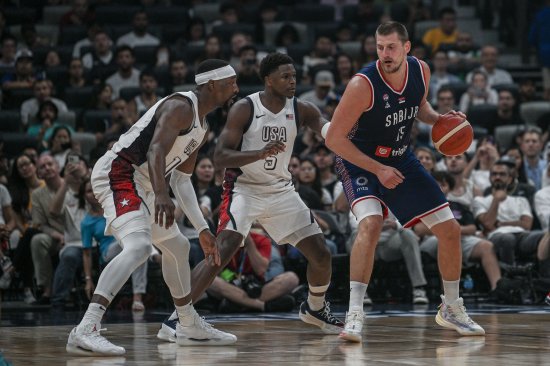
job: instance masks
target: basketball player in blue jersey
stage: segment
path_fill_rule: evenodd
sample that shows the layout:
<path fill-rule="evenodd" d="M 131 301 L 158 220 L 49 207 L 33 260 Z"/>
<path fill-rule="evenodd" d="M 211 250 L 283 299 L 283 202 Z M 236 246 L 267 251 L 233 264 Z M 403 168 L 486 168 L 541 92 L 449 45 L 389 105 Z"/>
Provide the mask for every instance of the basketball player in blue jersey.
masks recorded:
<path fill-rule="evenodd" d="M 214 262 L 219 263 L 214 238 L 202 214 L 190 179 L 200 146 L 207 140 L 208 126 L 205 117 L 208 113 L 225 104 L 237 94 L 236 73 L 226 61 L 210 59 L 198 65 L 196 78 L 197 91 L 175 93 L 160 100 L 137 121 L 94 166 L 91 179 L 94 194 L 103 207 L 106 220 L 106 234 L 114 234 L 123 248 L 122 252 L 110 262 L 102 272 L 90 304 L 80 324 L 71 331 L 66 348 L 68 352 L 81 355 L 100 356 L 123 355 L 126 349 L 116 346 L 100 335 L 100 323 L 106 308 L 134 270 L 149 257 L 153 244 L 161 250 L 163 276 L 173 298 L 179 319 L 176 328 L 178 345 L 228 345 L 236 342 L 236 336 L 215 329 L 196 313 L 191 303 L 190 289 L 189 242 L 174 224 L 175 206 L 168 192 L 171 187 L 180 206 L 199 233 L 200 244 L 206 256 L 214 258 Z"/>
<path fill-rule="evenodd" d="M 297 247 L 308 260 L 307 274 L 309 286 L 308 299 L 301 304 L 299 316 L 303 321 L 317 326 L 327 333 L 338 334 L 343 330 L 343 323 L 331 314 L 329 303 L 325 301 L 325 294 L 330 284 L 331 272 L 331 256 L 325 244 L 324 236 L 309 210 L 296 191 L 288 167 L 295 139 L 300 128 L 309 128 L 319 133 L 326 122 L 313 104 L 301 101 L 294 97 L 296 85 L 296 72 L 291 57 L 278 53 L 273 53 L 266 56 L 260 64 L 260 74 L 265 86 L 263 91 L 250 95 L 234 104 L 229 112 L 226 124 L 219 137 L 214 157 L 217 166 L 226 168 L 224 180 L 224 190 L 216 244 L 219 249 L 221 263 L 213 266 L 209 264 L 208 256 L 192 270 L 192 299 L 198 299 L 209 286 L 215 277 L 229 262 L 243 242 L 254 222 L 258 221 L 274 241 L 282 244 L 289 243 Z M 169 320 L 163 324 L 163 328 L 169 331 Z M 168 336 L 162 339 L 170 340 Z"/>
<path fill-rule="evenodd" d="M 421 220 L 439 240 L 438 262 L 445 292 L 435 321 L 442 326 L 453 329 L 464 335 L 483 335 L 485 331 L 468 316 L 459 295 L 459 285 L 461 266 L 460 228 L 448 206 L 447 202 L 437 183 L 422 166 L 409 149 L 411 127 L 416 118 L 432 126 L 440 117 L 426 100 L 431 73 L 425 62 L 406 56 L 411 47 L 406 28 L 398 22 L 388 22 L 380 25 L 376 32 L 377 53 L 379 59 L 361 70 L 350 82 L 335 112 L 326 136 L 326 145 L 338 155 L 336 162 L 337 170 L 352 211 L 359 223 L 359 230 L 351 253 L 350 278 L 350 304 L 341 338 L 351 341 L 360 342 L 363 322 L 363 300 L 372 272 L 375 249 L 380 235 L 387 209 L 391 210 L 404 227 L 410 227 Z M 465 118 L 464 113 L 450 112 Z"/>

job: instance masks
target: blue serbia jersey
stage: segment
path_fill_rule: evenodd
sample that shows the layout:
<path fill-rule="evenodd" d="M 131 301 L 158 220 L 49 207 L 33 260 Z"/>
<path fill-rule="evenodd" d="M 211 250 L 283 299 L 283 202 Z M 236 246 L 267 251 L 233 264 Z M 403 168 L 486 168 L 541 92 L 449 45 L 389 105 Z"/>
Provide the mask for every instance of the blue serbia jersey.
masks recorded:
<path fill-rule="evenodd" d="M 420 62 L 414 57 L 409 57 L 404 61 L 407 75 L 401 90 L 396 90 L 392 88 L 382 75 L 380 61 L 373 62 L 361 70 L 357 75 L 362 77 L 370 84 L 372 94 L 370 107 L 360 117 L 349 134 L 350 140 L 363 152 L 370 157 L 385 164 L 393 165 L 409 152 L 410 136 L 413 123 L 417 115 L 426 90 L 424 74 Z"/>

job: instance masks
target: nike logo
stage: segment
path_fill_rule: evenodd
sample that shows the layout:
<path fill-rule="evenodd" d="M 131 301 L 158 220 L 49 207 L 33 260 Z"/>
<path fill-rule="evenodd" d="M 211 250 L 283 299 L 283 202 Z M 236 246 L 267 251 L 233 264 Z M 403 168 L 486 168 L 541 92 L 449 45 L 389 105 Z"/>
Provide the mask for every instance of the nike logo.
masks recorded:
<path fill-rule="evenodd" d="M 256 115 L 256 118 L 259 118 L 265 116 L 265 114 L 261 114 L 263 115 Z"/>

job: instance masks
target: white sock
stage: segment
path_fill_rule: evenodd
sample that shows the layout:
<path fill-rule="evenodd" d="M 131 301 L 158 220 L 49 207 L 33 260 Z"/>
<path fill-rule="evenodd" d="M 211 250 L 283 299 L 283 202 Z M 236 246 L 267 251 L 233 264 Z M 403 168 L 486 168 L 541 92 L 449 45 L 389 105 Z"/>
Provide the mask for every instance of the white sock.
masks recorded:
<path fill-rule="evenodd" d="M 349 311 L 358 310 L 363 312 L 363 300 L 367 290 L 368 284 L 356 281 L 350 281 L 350 294 Z"/>
<path fill-rule="evenodd" d="M 174 320 L 178 319 L 178 314 L 176 310 L 174 310 L 174 312 L 170 315 L 169 320 Z"/>
<path fill-rule="evenodd" d="M 447 281 L 443 280 L 444 295 L 445 299 L 445 304 L 449 305 L 454 303 L 459 297 L 459 288 L 460 280 L 452 281 Z"/>
<path fill-rule="evenodd" d="M 329 284 L 322 286 L 315 286 L 309 285 L 309 289 L 307 301 L 309 306 L 311 310 L 317 311 L 323 308 L 325 299 L 325 295 L 328 288 Z M 311 294 L 322 294 L 320 297 Z"/>
<path fill-rule="evenodd" d="M 106 310 L 106 307 L 98 303 L 94 303 L 90 303 L 86 312 L 84 316 L 77 329 L 88 324 L 97 324 L 101 323 L 101 320 Z"/>
<path fill-rule="evenodd" d="M 195 312 L 192 303 L 190 302 L 189 304 L 182 306 L 175 306 L 177 314 L 179 318 L 180 324 L 183 326 L 190 326 L 194 324 L 194 318 Z"/>

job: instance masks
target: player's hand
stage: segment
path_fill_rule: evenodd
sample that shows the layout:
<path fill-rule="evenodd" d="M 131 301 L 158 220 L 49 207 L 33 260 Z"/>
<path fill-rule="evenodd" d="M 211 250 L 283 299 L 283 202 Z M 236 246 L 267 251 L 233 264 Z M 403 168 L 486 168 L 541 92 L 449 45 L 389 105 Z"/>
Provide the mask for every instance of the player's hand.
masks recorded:
<path fill-rule="evenodd" d="M 174 222 L 175 212 L 175 206 L 172 200 L 168 194 L 164 193 L 165 194 L 156 195 L 155 200 L 155 223 L 162 227 L 164 225 L 166 229 L 172 226 Z"/>
<path fill-rule="evenodd" d="M 265 159 L 271 156 L 277 155 L 278 153 L 286 151 L 285 150 L 286 146 L 283 142 L 276 140 L 274 141 L 270 141 L 264 148 L 259 151 L 259 160 Z"/>
<path fill-rule="evenodd" d="M 216 245 L 216 237 L 207 229 L 202 231 L 199 235 L 199 241 L 202 249 L 204 253 L 206 262 L 212 265 L 217 265 L 217 266 L 221 265 L 221 261 L 219 251 Z"/>
<path fill-rule="evenodd" d="M 452 110 L 444 114 L 447 115 L 451 115 L 458 116 L 464 119 L 466 119 L 467 118 L 465 114 L 463 112 L 459 111 Z"/>
<path fill-rule="evenodd" d="M 404 181 L 404 177 L 400 171 L 395 168 L 386 165 L 382 165 L 380 169 L 376 173 L 376 175 L 383 186 L 389 189 L 394 189 L 398 185 Z"/>

